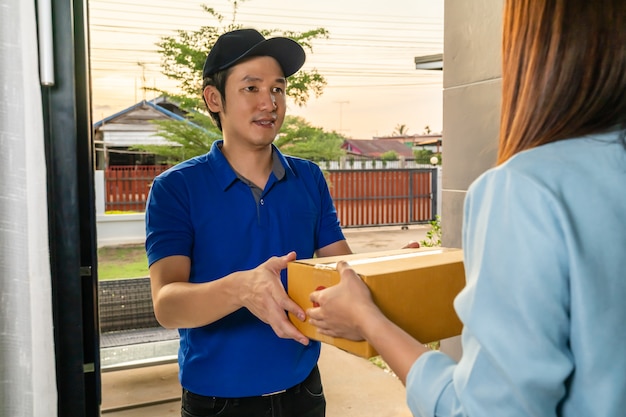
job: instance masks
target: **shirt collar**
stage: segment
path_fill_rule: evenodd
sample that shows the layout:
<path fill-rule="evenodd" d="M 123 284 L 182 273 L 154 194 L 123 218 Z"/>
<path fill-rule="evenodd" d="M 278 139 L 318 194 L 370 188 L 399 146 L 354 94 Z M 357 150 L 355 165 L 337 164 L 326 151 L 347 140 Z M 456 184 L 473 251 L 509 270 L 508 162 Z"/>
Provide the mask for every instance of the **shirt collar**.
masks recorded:
<path fill-rule="evenodd" d="M 238 179 L 238 175 L 226 159 L 221 150 L 223 140 L 218 140 L 213 143 L 209 152 L 207 158 L 211 165 L 222 190 L 225 190 L 229 187 Z M 294 173 L 284 155 L 272 143 L 272 171 L 279 182 L 285 177 L 287 172 Z"/>

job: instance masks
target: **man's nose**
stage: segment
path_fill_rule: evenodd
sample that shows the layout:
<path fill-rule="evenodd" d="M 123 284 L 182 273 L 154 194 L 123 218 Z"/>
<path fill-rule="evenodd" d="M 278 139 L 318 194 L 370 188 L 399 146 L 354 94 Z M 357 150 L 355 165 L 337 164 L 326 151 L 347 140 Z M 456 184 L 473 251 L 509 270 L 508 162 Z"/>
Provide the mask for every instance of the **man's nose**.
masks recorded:
<path fill-rule="evenodd" d="M 272 111 L 276 110 L 277 106 L 276 98 L 275 94 L 271 93 L 265 94 L 263 96 L 263 100 L 262 107 L 263 109 L 268 108 Z"/>

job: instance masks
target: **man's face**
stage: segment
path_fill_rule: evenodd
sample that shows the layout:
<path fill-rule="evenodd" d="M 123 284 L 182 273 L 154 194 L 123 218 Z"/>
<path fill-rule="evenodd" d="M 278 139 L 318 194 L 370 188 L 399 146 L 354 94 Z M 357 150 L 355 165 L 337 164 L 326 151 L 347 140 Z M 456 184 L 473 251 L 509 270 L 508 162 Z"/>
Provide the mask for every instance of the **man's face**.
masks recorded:
<path fill-rule="evenodd" d="M 286 109 L 285 91 L 286 81 L 280 66 L 274 58 L 264 56 L 251 58 L 232 67 L 227 79 L 225 89 L 225 104 L 221 108 L 220 118 L 225 141 L 237 141 L 241 144 L 256 146 L 266 146 L 273 142 L 283 122 Z"/>

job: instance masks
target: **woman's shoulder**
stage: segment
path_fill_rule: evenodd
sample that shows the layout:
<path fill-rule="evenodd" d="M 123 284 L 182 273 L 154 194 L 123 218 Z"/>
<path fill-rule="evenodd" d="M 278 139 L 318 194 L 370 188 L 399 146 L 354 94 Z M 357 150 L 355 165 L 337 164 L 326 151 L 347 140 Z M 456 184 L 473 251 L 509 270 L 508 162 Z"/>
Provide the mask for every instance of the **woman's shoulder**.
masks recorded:
<path fill-rule="evenodd" d="M 502 164 L 488 170 L 479 177 L 476 181 L 498 178 L 505 178 L 509 181 L 516 178 L 521 178 L 543 184 L 547 184 L 575 179 L 584 182 L 594 177 L 593 173 L 604 170 L 626 170 L 626 146 L 621 142 L 619 130 L 606 133 L 590 135 L 553 142 L 520 152 Z"/>

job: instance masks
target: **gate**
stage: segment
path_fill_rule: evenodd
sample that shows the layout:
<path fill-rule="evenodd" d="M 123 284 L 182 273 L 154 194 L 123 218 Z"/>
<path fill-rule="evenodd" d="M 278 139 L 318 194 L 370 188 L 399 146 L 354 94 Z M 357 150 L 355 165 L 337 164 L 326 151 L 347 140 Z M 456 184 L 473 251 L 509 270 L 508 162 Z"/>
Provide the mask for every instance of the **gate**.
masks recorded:
<path fill-rule="evenodd" d="M 329 176 L 330 190 L 342 227 L 357 227 L 391 225 L 405 225 L 428 222 L 435 218 L 437 203 L 437 168 L 432 169 L 388 169 L 366 170 L 340 170 L 328 171 Z"/>

